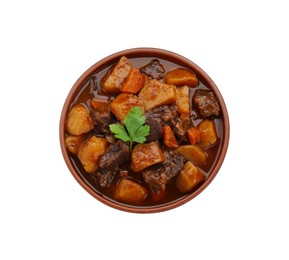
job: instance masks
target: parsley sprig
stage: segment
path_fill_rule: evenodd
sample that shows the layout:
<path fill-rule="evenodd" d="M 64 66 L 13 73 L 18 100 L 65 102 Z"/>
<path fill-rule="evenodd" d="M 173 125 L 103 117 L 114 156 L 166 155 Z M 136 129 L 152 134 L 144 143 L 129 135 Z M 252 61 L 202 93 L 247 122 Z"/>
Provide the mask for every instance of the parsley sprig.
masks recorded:
<path fill-rule="evenodd" d="M 146 119 L 141 108 L 137 106 L 131 109 L 127 114 L 124 120 L 123 119 L 124 126 L 119 124 L 110 124 L 109 126 L 112 133 L 114 133 L 115 137 L 122 140 L 126 142 L 129 141 L 130 143 L 130 147 L 131 151 L 132 149 L 133 142 L 142 143 L 146 142 L 146 137 L 148 136 L 150 131 L 150 127 L 149 125 L 145 125 Z"/>

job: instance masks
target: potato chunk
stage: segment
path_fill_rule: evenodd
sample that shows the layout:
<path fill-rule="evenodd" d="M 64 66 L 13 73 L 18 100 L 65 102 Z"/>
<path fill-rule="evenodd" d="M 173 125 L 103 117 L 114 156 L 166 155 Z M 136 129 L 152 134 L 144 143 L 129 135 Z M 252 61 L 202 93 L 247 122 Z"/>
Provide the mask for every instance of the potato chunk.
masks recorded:
<path fill-rule="evenodd" d="M 87 137 L 87 135 L 83 135 L 77 136 L 67 135 L 65 138 L 65 145 L 68 151 L 75 155 L 78 153 L 79 148 L 83 142 L 84 142 Z"/>
<path fill-rule="evenodd" d="M 83 105 L 79 104 L 75 104 L 71 109 L 69 112 L 66 123 L 66 128 L 68 133 L 72 135 L 80 135 L 88 132 L 94 128 L 94 125 L 90 115 L 88 111 Z"/>
<path fill-rule="evenodd" d="M 110 108 L 112 113 L 120 120 L 123 121 L 125 118 L 130 109 L 136 106 L 140 106 L 144 111 L 143 104 L 138 98 L 138 97 L 132 94 L 124 93 L 123 93 L 119 95 L 110 103 Z"/>
<path fill-rule="evenodd" d="M 137 144 L 134 148 L 131 155 L 131 165 L 132 169 L 136 172 L 138 172 L 148 167 L 157 163 L 165 161 L 165 157 L 163 152 L 160 148 L 158 144 L 155 142 L 151 142 L 149 143 L 141 144 Z"/>
<path fill-rule="evenodd" d="M 125 202 L 126 203 L 130 203 L 139 205 L 143 202 L 147 195 L 147 190 L 141 185 L 136 182 L 126 178 L 122 178 L 118 183 L 114 192 L 114 198 L 119 201 Z"/>
<path fill-rule="evenodd" d="M 191 162 L 187 161 L 184 166 L 180 173 L 177 175 L 176 180 L 177 187 L 184 193 L 188 192 L 192 190 L 198 186 L 199 184 L 205 180 L 206 176 L 200 169 Z"/>
<path fill-rule="evenodd" d="M 190 103 L 189 94 L 189 90 L 188 86 L 183 86 L 181 87 L 177 87 L 176 90 L 176 98 L 177 110 L 179 114 L 183 114 L 188 115 L 190 114 Z"/>
<path fill-rule="evenodd" d="M 120 92 L 120 88 L 125 79 L 128 75 L 130 71 L 132 66 L 128 59 L 124 56 L 120 58 L 120 59 L 115 65 L 104 77 L 101 81 L 101 84 L 104 90 L 111 93 L 118 93 Z"/>
<path fill-rule="evenodd" d="M 218 138 L 214 122 L 213 120 L 205 119 L 197 126 L 197 128 L 200 132 L 200 139 L 199 143 L 200 147 L 205 148 L 211 146 L 217 142 Z"/>
<path fill-rule="evenodd" d="M 195 145 L 182 145 L 177 148 L 177 153 L 181 155 L 186 159 L 193 162 L 199 166 L 205 165 L 207 158 L 206 154 L 197 146 Z"/>
<path fill-rule="evenodd" d="M 161 105 L 170 104 L 176 101 L 176 86 L 163 83 L 162 83 L 154 79 L 150 80 L 145 79 L 145 86 L 141 89 L 138 95 L 139 99 L 142 101 L 144 105 L 145 111 L 149 110 Z"/>
<path fill-rule="evenodd" d="M 168 72 L 165 76 L 165 82 L 168 84 L 172 84 L 176 86 L 182 86 L 186 85 L 190 87 L 197 87 L 198 83 L 198 79 L 195 73 L 194 73 L 182 68 L 178 68 Z"/>
<path fill-rule="evenodd" d="M 91 173 L 95 172 L 99 167 L 99 163 L 100 159 L 105 152 L 107 148 L 108 144 L 108 142 L 106 138 L 102 138 L 94 136 L 92 136 L 88 141 L 81 145 L 78 152 L 78 157 L 86 172 Z"/>

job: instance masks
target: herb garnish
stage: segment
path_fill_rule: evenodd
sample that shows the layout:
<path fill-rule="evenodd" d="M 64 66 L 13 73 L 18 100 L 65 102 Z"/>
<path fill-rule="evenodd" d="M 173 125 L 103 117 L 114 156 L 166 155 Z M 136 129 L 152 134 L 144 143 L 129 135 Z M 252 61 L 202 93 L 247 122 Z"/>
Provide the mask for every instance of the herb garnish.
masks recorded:
<path fill-rule="evenodd" d="M 146 136 L 148 136 L 150 131 L 150 126 L 148 125 L 144 125 L 146 121 L 146 118 L 143 113 L 142 109 L 138 106 L 136 106 L 131 109 L 128 113 L 123 121 L 123 122 L 125 126 L 118 124 L 113 124 L 109 125 L 110 129 L 115 135 L 115 137 L 122 140 L 126 142 L 129 141 L 130 143 L 130 148 L 132 151 L 132 146 L 133 142 L 142 143 L 146 142 Z"/>

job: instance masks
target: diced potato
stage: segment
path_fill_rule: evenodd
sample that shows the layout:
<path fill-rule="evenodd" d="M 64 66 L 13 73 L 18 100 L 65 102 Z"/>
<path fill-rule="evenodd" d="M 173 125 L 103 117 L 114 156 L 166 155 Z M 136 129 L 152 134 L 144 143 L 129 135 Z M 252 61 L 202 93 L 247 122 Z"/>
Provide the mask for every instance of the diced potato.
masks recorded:
<path fill-rule="evenodd" d="M 188 86 L 184 86 L 180 87 L 177 87 L 176 90 L 176 98 L 177 110 L 179 114 L 183 114 L 188 115 L 190 114 L 190 105 L 189 90 Z"/>
<path fill-rule="evenodd" d="M 199 184 L 205 180 L 206 176 L 200 169 L 191 162 L 187 161 L 184 166 L 180 173 L 177 175 L 176 180 L 177 187 L 183 192 L 185 193 L 190 191 L 197 187 Z"/>
<path fill-rule="evenodd" d="M 136 106 L 138 106 L 142 108 L 144 111 L 143 104 L 138 98 L 138 97 L 132 94 L 124 93 L 122 93 L 116 97 L 110 104 L 110 108 L 112 113 L 120 120 L 123 121 L 125 118 L 130 109 Z"/>
<path fill-rule="evenodd" d="M 163 152 L 160 148 L 158 144 L 155 142 L 151 142 L 149 143 L 141 144 L 137 144 L 134 148 L 131 155 L 131 165 L 132 169 L 136 172 L 138 172 L 148 167 L 157 163 L 165 161 L 165 157 Z"/>
<path fill-rule="evenodd" d="M 195 163 L 196 165 L 201 166 L 205 164 L 207 159 L 207 157 L 206 155 L 198 146 L 194 145 L 182 145 L 177 148 L 177 153 L 181 155 L 186 159 Z"/>
<path fill-rule="evenodd" d="M 128 59 L 124 56 L 120 58 L 120 59 L 115 65 L 104 77 L 101 81 L 101 84 L 104 90 L 111 93 L 118 93 L 120 92 L 120 88 L 125 79 L 128 75 L 130 70 L 131 70 L 131 64 Z"/>
<path fill-rule="evenodd" d="M 218 138 L 216 130 L 214 121 L 209 119 L 204 119 L 197 127 L 197 128 L 200 132 L 201 133 L 199 145 L 203 148 L 207 148 L 207 147 L 211 146 L 217 142 Z"/>
<path fill-rule="evenodd" d="M 139 99 L 143 102 L 145 110 L 146 111 L 154 108 L 161 105 L 170 104 L 176 101 L 176 87 L 173 85 L 166 84 L 158 81 L 154 79 L 150 80 L 145 80 L 145 84 L 143 88 L 140 91 L 138 95 Z"/>
<path fill-rule="evenodd" d="M 68 151 L 75 155 L 78 153 L 79 148 L 83 142 L 84 142 L 87 137 L 87 135 L 83 135 L 77 136 L 67 135 L 65 138 L 65 145 Z"/>
<path fill-rule="evenodd" d="M 83 105 L 79 104 L 75 104 L 71 109 L 69 112 L 66 123 L 66 128 L 68 133 L 72 135 L 80 135 L 88 132 L 94 128 L 94 125 L 90 115 L 88 111 Z"/>
<path fill-rule="evenodd" d="M 114 194 L 114 198 L 119 201 L 121 201 L 127 203 L 137 204 L 138 205 L 142 203 L 146 197 L 147 196 L 147 192 L 146 188 L 134 181 L 130 179 L 124 178 L 122 178 L 118 183 L 115 189 Z"/>
<path fill-rule="evenodd" d="M 182 86 L 186 85 L 190 87 L 197 87 L 198 83 L 198 79 L 195 73 L 194 73 L 182 68 L 178 68 L 168 72 L 165 76 L 165 82 L 168 84 L 172 84 L 176 86 Z"/>
<path fill-rule="evenodd" d="M 191 127 L 188 131 L 187 133 L 189 138 L 190 143 L 193 145 L 194 145 L 200 141 L 201 133 L 197 128 L 193 127 Z"/>
<path fill-rule="evenodd" d="M 108 142 L 106 138 L 102 138 L 94 136 L 92 136 L 87 142 L 83 143 L 79 149 L 78 153 L 78 157 L 86 172 L 91 173 L 95 172 L 99 167 L 99 163 L 100 159 L 105 152 L 107 148 L 108 144 Z"/>
<path fill-rule="evenodd" d="M 144 84 L 144 77 L 138 69 L 134 68 L 132 68 L 129 73 L 125 81 L 120 88 L 121 92 L 136 94 L 143 86 Z"/>

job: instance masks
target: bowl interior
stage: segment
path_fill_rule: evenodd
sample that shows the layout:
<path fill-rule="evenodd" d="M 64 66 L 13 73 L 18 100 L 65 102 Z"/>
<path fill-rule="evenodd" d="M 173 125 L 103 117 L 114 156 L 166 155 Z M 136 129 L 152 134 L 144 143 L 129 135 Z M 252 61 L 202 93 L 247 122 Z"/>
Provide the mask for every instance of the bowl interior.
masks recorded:
<path fill-rule="evenodd" d="M 219 90 L 211 78 L 197 65 L 188 59 L 180 55 L 166 50 L 151 48 L 136 48 L 122 51 L 111 55 L 97 62 L 86 71 L 83 74 L 75 83 L 71 89 L 67 97 L 62 110 L 60 121 L 60 143 L 63 156 L 66 163 L 70 171 L 79 184 L 90 194 L 98 200 L 111 207 L 128 212 L 143 213 L 149 213 L 165 211 L 179 206 L 189 201 L 198 195 L 207 187 L 217 174 L 224 160 L 228 146 L 229 140 L 229 118 L 225 103 Z M 123 56 L 125 56 L 129 59 L 147 57 L 157 58 L 169 61 L 186 68 L 195 72 L 200 80 L 202 82 L 213 91 L 219 102 L 222 114 L 222 123 L 220 135 L 222 135 L 220 149 L 214 163 L 210 169 L 210 173 L 203 184 L 197 189 L 183 197 L 170 203 L 153 206 L 133 206 L 121 203 L 110 199 L 104 196 L 93 187 L 79 172 L 76 165 L 71 159 L 65 146 L 65 122 L 71 105 L 83 87 L 93 75 L 112 65 Z"/>

